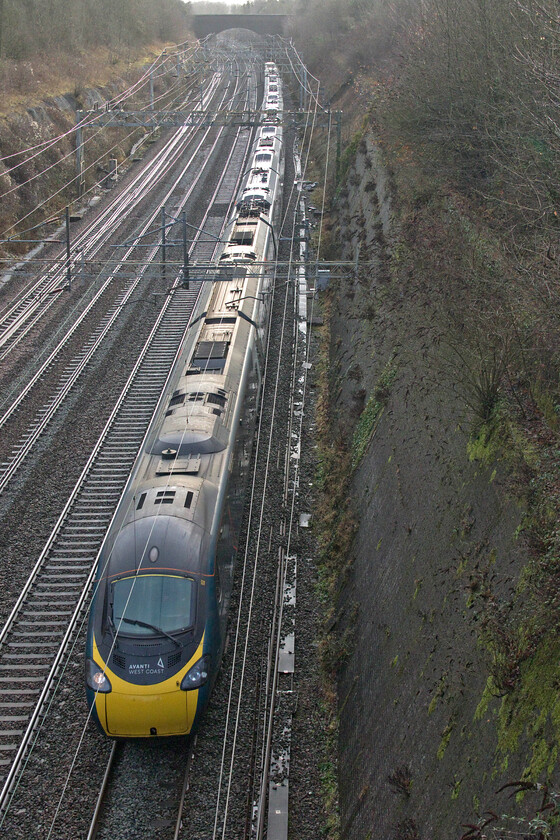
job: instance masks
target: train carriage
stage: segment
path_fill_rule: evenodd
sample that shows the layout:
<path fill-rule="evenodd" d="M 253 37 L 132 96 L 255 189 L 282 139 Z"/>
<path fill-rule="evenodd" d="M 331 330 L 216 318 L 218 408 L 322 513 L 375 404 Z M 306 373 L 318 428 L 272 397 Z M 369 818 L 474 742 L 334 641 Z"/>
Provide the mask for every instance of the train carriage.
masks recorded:
<path fill-rule="evenodd" d="M 261 383 L 261 353 L 269 314 L 264 263 L 275 257 L 276 241 L 273 228 L 279 218 L 283 167 L 282 130 L 277 121 L 258 128 L 251 154 L 251 166 L 244 177 L 233 215 L 226 228 L 225 243 L 216 268 L 218 279 L 203 292 L 195 309 L 185 344 L 163 394 L 99 555 L 88 629 L 86 656 L 86 692 L 93 717 L 106 734 L 113 737 L 146 737 L 190 734 L 200 719 L 218 671 L 224 643 L 236 547 Z"/>

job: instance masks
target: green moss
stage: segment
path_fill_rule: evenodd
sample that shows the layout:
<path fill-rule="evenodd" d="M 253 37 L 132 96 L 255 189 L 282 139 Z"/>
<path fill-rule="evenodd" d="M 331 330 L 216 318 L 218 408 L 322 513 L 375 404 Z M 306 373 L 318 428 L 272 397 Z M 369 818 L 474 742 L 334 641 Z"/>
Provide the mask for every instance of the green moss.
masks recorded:
<path fill-rule="evenodd" d="M 376 398 L 374 393 L 369 399 L 360 417 L 354 434 L 352 452 L 352 466 L 356 467 L 361 460 L 373 435 L 378 421 L 382 414 L 384 407 Z"/>
<path fill-rule="evenodd" d="M 532 753 L 524 773 L 524 778 L 535 782 L 545 771 L 549 776 L 553 771 L 557 762 L 558 746 L 560 742 L 560 695 L 558 688 L 560 681 L 560 638 L 542 640 L 533 657 L 522 665 L 519 684 L 515 691 L 503 698 L 498 717 L 498 750 L 504 759 L 519 748 L 522 738 L 526 737 L 532 743 Z M 543 735 L 551 724 L 553 737 L 547 739 Z"/>
<path fill-rule="evenodd" d="M 396 369 L 391 358 L 383 371 L 373 392 L 369 398 L 360 416 L 354 433 L 352 447 L 352 468 L 357 467 L 366 451 L 388 399 L 390 388 L 396 375 Z"/>
<path fill-rule="evenodd" d="M 443 731 L 441 741 L 437 751 L 437 756 L 438 760 L 442 760 L 448 745 L 455 725 L 455 722 L 452 718 Z"/>
<path fill-rule="evenodd" d="M 548 769 L 551 759 L 549 747 L 545 739 L 541 738 L 534 742 L 532 748 L 532 755 L 529 764 L 524 773 L 524 779 L 535 781 L 539 778 L 544 771 Z"/>
<path fill-rule="evenodd" d="M 480 423 L 467 443 L 467 453 L 470 461 L 479 461 L 485 464 L 491 464 L 498 460 L 502 451 L 503 441 L 502 436 L 499 432 L 496 423 L 493 422 L 489 423 Z"/>
<path fill-rule="evenodd" d="M 457 577 L 461 577 L 464 572 L 465 571 L 467 566 L 467 562 L 468 562 L 466 558 L 464 558 L 464 559 L 460 561 L 459 565 L 458 565 L 455 573 Z"/>
<path fill-rule="evenodd" d="M 339 178 L 342 181 L 346 176 L 350 167 L 354 164 L 359 146 L 365 135 L 369 122 L 369 115 L 366 115 L 359 130 L 355 132 L 355 133 L 346 147 L 343 152 L 340 159 Z"/>
<path fill-rule="evenodd" d="M 496 698 L 496 689 L 493 677 L 490 675 L 487 680 L 481 699 L 475 711 L 474 718 L 475 721 L 480 720 L 486 715 L 490 701 Z"/>

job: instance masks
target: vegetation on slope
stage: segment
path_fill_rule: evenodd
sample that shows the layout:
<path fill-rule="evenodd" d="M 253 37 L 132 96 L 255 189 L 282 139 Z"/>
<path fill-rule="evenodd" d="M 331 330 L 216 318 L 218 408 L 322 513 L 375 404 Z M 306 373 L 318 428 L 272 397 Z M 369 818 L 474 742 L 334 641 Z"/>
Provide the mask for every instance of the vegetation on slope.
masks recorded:
<path fill-rule="evenodd" d="M 28 247 L 25 240 L 48 236 L 51 229 L 36 227 L 48 219 L 60 225 L 59 210 L 75 201 L 78 195 L 75 143 L 76 108 L 87 108 L 131 88 L 145 72 L 145 64 L 158 59 L 158 53 L 148 48 L 139 48 L 135 55 L 130 53 L 127 61 L 122 53 L 114 63 L 105 49 L 99 49 L 84 57 L 79 77 L 69 73 L 67 65 L 43 67 L 39 84 L 21 95 L 21 104 L 13 95 L 8 98 L 9 109 L 1 115 L 0 144 L 0 192 L 2 196 L 0 211 L 1 239 L 11 241 L 0 246 L 1 257 L 25 252 Z M 86 198 L 91 190 L 107 176 L 110 158 L 116 159 L 119 166 L 126 160 L 135 144 L 148 135 L 145 128 L 113 128 L 102 131 L 89 128 L 83 131 L 84 151 L 83 181 Z M 163 66 L 160 59 L 153 80 L 154 97 L 163 105 L 172 104 L 184 89 L 184 77 L 177 78 L 173 60 Z M 145 107 L 150 95 L 146 76 L 143 84 L 126 99 L 128 107 Z"/>
<path fill-rule="evenodd" d="M 95 3 L 83 0 L 0 0 L 0 84 L 2 88 L 0 147 L 0 190 L 3 198 L 0 219 L 3 237 L 13 236 L 16 229 L 30 229 L 76 198 L 75 167 L 75 109 L 91 107 L 94 98 L 97 104 L 136 82 L 146 65 L 156 61 L 166 44 L 189 37 L 190 12 L 182 0 L 103 0 Z M 143 132 L 112 129 L 103 133 L 84 131 L 86 150 L 84 181 L 87 190 L 107 172 L 109 156 L 121 163 Z M 166 89 L 173 95 L 173 59 L 163 68 L 161 58 L 152 78 L 154 94 L 158 98 Z M 126 104 L 142 108 L 149 95 L 147 81 Z M 43 148 L 42 153 L 29 154 L 30 147 Z M 10 244 L 9 251 L 21 251 L 21 246 Z M 92 87 L 98 94 L 90 94 Z"/>
<path fill-rule="evenodd" d="M 439 361 L 452 368 L 472 422 L 468 455 L 493 467 L 501 460 L 513 475 L 508 490 L 522 500 L 527 513 L 518 537 L 524 541 L 527 563 L 515 594 L 506 602 L 483 581 L 473 589 L 473 598 L 482 615 L 480 640 L 487 650 L 489 678 L 480 709 L 494 708 L 497 721 L 497 761 L 503 773 L 510 754 L 522 745 L 528 757 L 523 778 L 527 786 L 554 778 L 560 740 L 557 705 L 560 587 L 560 496 L 559 467 L 560 361 L 557 334 L 559 303 L 560 124 L 557 107 L 557 88 L 560 75 L 560 14 L 555 0 L 482 0 L 301 0 L 296 40 L 330 92 L 336 108 L 350 89 L 384 148 L 396 188 L 401 235 L 389 271 L 405 293 L 419 290 L 430 297 L 446 331 L 431 338 L 442 347 Z M 363 115 L 355 113 L 354 129 Z"/>
<path fill-rule="evenodd" d="M 188 10 L 181 0 L 15 0 L 0 0 L 0 58 L 6 60 L 27 60 L 53 52 L 72 52 L 99 47 L 136 47 L 156 41 L 177 41 L 187 34 Z"/>

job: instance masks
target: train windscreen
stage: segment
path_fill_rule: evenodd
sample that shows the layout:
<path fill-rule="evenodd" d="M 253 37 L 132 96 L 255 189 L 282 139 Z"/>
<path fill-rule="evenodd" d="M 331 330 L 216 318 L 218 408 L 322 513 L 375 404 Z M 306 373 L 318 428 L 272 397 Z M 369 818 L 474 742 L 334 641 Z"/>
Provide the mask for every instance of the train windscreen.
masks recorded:
<path fill-rule="evenodd" d="M 194 622 L 194 601 L 193 597 L 194 581 L 187 577 L 155 574 L 151 575 L 142 574 L 117 579 L 112 585 L 112 615 L 114 628 L 124 635 L 139 636 L 168 634 L 188 629 Z"/>

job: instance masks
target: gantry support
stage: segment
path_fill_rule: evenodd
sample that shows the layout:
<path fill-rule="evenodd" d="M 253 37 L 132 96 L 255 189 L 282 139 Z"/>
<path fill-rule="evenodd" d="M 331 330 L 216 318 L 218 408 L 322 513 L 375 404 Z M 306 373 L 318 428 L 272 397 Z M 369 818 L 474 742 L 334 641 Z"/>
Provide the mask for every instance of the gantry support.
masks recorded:
<path fill-rule="evenodd" d="M 77 177 L 80 196 L 83 192 L 84 174 L 83 128 L 88 127 L 143 127 L 152 131 L 158 128 L 170 129 L 184 126 L 207 127 L 212 125 L 242 127 L 254 127 L 275 121 L 286 128 L 291 127 L 296 128 L 303 127 L 308 122 L 313 122 L 316 127 L 326 127 L 330 130 L 333 119 L 336 120 L 337 130 L 337 178 L 340 164 L 342 111 L 321 110 L 314 112 L 301 109 L 280 112 L 254 110 L 230 111 L 213 111 L 199 108 L 190 110 L 164 111 L 147 110 L 133 111 L 107 108 L 103 110 L 77 111 L 76 153 L 77 157 Z"/>

